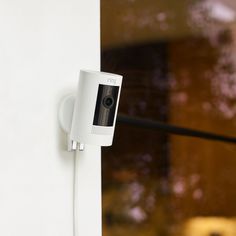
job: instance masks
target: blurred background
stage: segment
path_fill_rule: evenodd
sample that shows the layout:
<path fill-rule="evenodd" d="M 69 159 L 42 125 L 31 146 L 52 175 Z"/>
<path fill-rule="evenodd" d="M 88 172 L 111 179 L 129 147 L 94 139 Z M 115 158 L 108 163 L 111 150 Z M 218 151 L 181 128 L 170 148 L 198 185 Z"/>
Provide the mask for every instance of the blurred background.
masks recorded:
<path fill-rule="evenodd" d="M 236 136 L 236 0 L 101 0 L 101 18 L 102 70 L 124 75 L 124 79 L 119 112 L 132 116 L 142 117 L 189 128 L 227 135 Z M 103 149 L 103 236 L 122 236 L 126 235 L 145 236 L 236 236 L 236 145 L 188 137 L 169 135 L 158 131 L 118 124 L 113 147 Z"/>

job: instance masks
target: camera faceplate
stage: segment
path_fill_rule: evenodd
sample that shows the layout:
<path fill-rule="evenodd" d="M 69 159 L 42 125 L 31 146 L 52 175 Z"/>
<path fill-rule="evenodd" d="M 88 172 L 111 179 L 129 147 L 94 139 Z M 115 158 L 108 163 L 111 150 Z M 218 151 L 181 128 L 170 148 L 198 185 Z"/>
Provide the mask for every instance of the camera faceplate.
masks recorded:
<path fill-rule="evenodd" d="M 116 113 L 117 102 L 119 91 L 119 86 L 113 86 L 109 85 L 99 84 L 95 110 L 93 122 L 93 125 L 98 126 L 106 126 L 110 127 L 113 126 L 114 122 L 115 113 Z"/>

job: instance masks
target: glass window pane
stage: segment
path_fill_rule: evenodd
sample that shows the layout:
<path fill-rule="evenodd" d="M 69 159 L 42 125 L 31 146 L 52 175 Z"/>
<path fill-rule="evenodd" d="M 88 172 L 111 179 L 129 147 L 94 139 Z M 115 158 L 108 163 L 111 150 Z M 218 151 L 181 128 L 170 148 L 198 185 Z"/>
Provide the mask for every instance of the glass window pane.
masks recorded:
<path fill-rule="evenodd" d="M 189 128 L 227 135 L 236 136 L 236 27 L 236 2 L 232 0 L 168 0 L 164 1 L 146 0 L 101 0 L 102 70 L 123 74 L 124 79 L 119 111 L 132 117 L 141 117 Z M 113 147 L 103 149 L 103 202 L 104 236 L 142 235 L 149 236 L 236 236 L 236 145 L 187 137 L 169 135 L 158 130 L 150 130 L 118 124 Z"/>
<path fill-rule="evenodd" d="M 153 131 L 130 127 L 125 125 L 118 125 L 113 147 L 103 149 L 103 230 L 104 236 L 120 236 L 124 235 L 151 236 L 161 235 L 176 236 L 234 236 L 236 232 L 236 193 L 235 189 L 236 183 L 236 160 L 235 156 L 236 150 L 235 145 L 193 138 L 176 136 L 169 136 Z"/>
<path fill-rule="evenodd" d="M 122 99 L 126 101 L 126 106 L 122 105 L 121 111 L 129 114 L 146 116 L 155 119 L 165 120 L 173 124 L 230 135 L 234 135 L 236 130 L 235 120 L 236 110 L 235 100 L 236 96 L 235 50 L 236 40 L 236 3 L 232 0 L 203 0 L 187 0 L 183 1 L 171 0 L 165 1 L 143 0 L 133 0 L 115 1 L 101 0 L 102 22 L 102 69 L 125 75 L 124 84 L 125 93 L 122 94 Z M 133 99 L 131 94 L 136 88 L 141 88 L 143 96 Z M 165 101 L 157 101 L 158 95 L 153 97 L 152 92 L 167 96 Z M 163 102 L 158 118 L 153 112 Z"/>

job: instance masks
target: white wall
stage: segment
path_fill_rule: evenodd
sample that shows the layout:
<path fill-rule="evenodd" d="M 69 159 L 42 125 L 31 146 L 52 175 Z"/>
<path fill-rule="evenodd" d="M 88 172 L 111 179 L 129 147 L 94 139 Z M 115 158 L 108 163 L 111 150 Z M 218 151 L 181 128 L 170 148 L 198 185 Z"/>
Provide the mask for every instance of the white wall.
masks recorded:
<path fill-rule="evenodd" d="M 73 234 L 72 219 L 73 155 L 63 150 L 64 146 L 63 135 L 58 127 L 57 116 L 58 105 L 61 98 L 77 85 L 76 73 L 80 68 L 93 69 L 99 70 L 100 46 L 99 31 L 99 0 L 0 0 L 0 7 L 0 143 L 0 235 L 5 236 L 68 236 Z"/>

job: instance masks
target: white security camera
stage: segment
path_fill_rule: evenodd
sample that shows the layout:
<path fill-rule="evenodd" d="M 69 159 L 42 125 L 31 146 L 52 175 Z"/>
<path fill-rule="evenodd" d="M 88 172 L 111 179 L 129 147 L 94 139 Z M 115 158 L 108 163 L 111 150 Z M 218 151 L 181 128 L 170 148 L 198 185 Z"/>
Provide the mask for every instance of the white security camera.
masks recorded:
<path fill-rule="evenodd" d="M 110 73 L 80 70 L 78 88 L 76 94 L 65 98 L 61 105 L 59 115 L 61 125 L 68 135 L 68 150 L 75 150 L 78 143 L 79 149 L 83 149 L 83 145 L 85 144 L 101 146 L 108 146 L 112 145 L 116 119 L 119 101 L 122 82 L 122 76 L 120 75 Z"/>
<path fill-rule="evenodd" d="M 101 179 L 101 146 L 108 146 L 112 145 L 121 88 L 122 80 L 122 76 L 109 73 L 80 70 L 78 88 L 76 94 L 67 96 L 61 103 L 59 111 L 59 119 L 62 129 L 67 133 L 68 141 L 68 151 L 76 150 L 74 158 L 75 159 L 74 166 L 74 209 L 73 213 L 74 231 L 74 236 L 83 235 L 94 235 L 101 236 L 101 221 L 101 196 L 102 190 Z M 93 210 L 93 214 L 82 214 L 89 209 Z M 93 228 L 89 227 L 91 222 L 93 223 Z"/>

